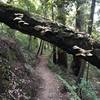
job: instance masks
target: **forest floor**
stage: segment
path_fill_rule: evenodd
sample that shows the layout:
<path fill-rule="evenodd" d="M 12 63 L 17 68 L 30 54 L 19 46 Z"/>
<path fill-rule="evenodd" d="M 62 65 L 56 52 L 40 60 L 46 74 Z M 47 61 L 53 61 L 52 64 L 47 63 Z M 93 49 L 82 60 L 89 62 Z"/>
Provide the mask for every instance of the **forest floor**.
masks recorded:
<path fill-rule="evenodd" d="M 46 57 L 42 56 L 41 55 L 38 59 L 38 62 L 36 66 L 36 71 L 38 74 L 43 80 L 42 85 L 41 83 L 40 88 L 41 88 L 38 95 L 38 99 L 36 100 L 66 100 L 67 98 L 67 93 L 68 92 L 64 91 L 64 89 L 60 81 L 57 79 L 56 74 L 51 71 L 48 67 L 48 59 Z"/>

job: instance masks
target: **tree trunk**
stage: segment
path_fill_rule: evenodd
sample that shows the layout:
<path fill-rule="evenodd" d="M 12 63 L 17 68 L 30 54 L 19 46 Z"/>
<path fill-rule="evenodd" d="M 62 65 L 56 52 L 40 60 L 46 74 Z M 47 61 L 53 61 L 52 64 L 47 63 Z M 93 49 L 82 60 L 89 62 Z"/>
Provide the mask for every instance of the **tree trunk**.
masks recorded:
<path fill-rule="evenodd" d="M 58 14 L 57 18 L 58 22 L 59 22 L 65 25 L 66 18 L 64 4 L 65 0 L 60 1 L 62 2 L 57 3 L 58 5 L 57 6 L 58 10 Z M 57 53 L 58 57 L 57 61 L 59 65 L 63 65 L 61 66 L 65 68 L 62 69 L 66 68 L 65 69 L 68 67 L 67 58 L 67 53 L 62 50 L 58 48 L 57 51 L 58 49 Z"/>
<path fill-rule="evenodd" d="M 88 28 L 88 33 L 91 34 L 92 32 L 93 21 L 95 8 L 95 4 L 96 0 L 92 0 L 91 9 L 89 21 Z"/>
<path fill-rule="evenodd" d="M 94 65 L 98 68 L 100 69 L 100 43 L 96 41 L 92 38 L 89 36 L 85 34 L 81 34 L 80 32 L 75 32 L 72 30 L 68 28 L 61 24 L 55 23 L 45 19 L 46 18 L 41 18 L 37 15 L 33 14 L 34 15 L 31 15 L 27 12 L 18 8 L 12 7 L 12 6 L 0 3 L 0 22 L 1 22 L 9 26 L 10 28 L 18 30 L 23 33 L 28 35 L 32 35 L 53 44 L 62 49 L 68 53 L 74 55 L 75 55 L 80 52 L 76 50 L 73 48 L 76 44 L 79 48 L 82 48 L 86 53 L 88 52 L 92 55 L 86 55 L 85 53 L 85 56 L 80 55 L 79 57 L 85 60 Z M 22 20 L 24 21 L 24 23 L 20 23 L 19 20 L 14 20 L 17 18 L 21 16 L 19 15 L 23 15 L 24 16 Z M 79 36 L 80 34 L 81 36 L 81 37 Z M 89 50 L 91 51 L 88 51 Z"/>
<path fill-rule="evenodd" d="M 57 48 L 54 44 L 53 46 L 53 63 L 56 64 L 57 64 Z M 55 20 L 54 16 L 55 18 L 54 11 L 54 2 L 52 0 L 52 7 L 51 5 L 52 15 L 52 19 L 53 23 Z"/>
<path fill-rule="evenodd" d="M 41 48 L 40 55 L 42 55 L 44 50 L 44 42 L 43 40 Z"/>
<path fill-rule="evenodd" d="M 27 47 L 29 51 L 32 51 L 32 36 L 29 36 L 29 40 L 28 47 Z"/>
<path fill-rule="evenodd" d="M 37 58 L 38 56 L 39 55 L 40 55 L 41 50 L 43 42 L 43 40 L 41 40 L 40 43 L 36 56 Z"/>
<path fill-rule="evenodd" d="M 90 15 L 88 26 L 88 32 L 91 36 L 93 24 L 94 18 L 95 6 L 96 0 L 92 0 L 91 6 L 91 10 Z M 90 65 L 88 63 L 87 70 L 86 80 L 88 80 L 89 70 Z"/>
<path fill-rule="evenodd" d="M 58 49 L 58 63 L 57 61 L 58 65 L 60 65 L 62 70 L 65 71 L 68 65 L 67 64 L 67 57 L 66 52 L 62 50 L 59 48 Z"/>
<path fill-rule="evenodd" d="M 57 50 L 56 46 L 53 46 L 53 63 L 56 64 L 57 64 L 57 51 L 56 48 Z"/>
<path fill-rule="evenodd" d="M 79 79 L 83 78 L 84 72 L 86 66 L 86 62 L 82 59 L 79 57 L 75 56 L 73 57 L 72 68 L 73 72 L 75 76 L 78 76 L 78 80 L 81 80 Z M 76 15 L 76 30 L 80 32 L 83 32 L 84 30 L 84 8 L 82 8 L 82 7 L 84 3 L 83 3 L 80 1 L 77 2 L 77 7 L 76 12 L 77 10 Z M 82 69 L 82 70 L 81 71 L 81 69 Z"/>

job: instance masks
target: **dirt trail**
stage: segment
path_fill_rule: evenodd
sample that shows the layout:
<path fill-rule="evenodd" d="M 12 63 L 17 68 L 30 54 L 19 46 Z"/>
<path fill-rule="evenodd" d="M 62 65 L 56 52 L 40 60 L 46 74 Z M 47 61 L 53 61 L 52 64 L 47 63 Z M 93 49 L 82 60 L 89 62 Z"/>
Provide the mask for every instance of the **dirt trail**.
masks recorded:
<path fill-rule="evenodd" d="M 48 63 L 48 61 L 46 57 L 41 56 L 40 58 L 39 56 L 39 62 L 36 67 L 36 70 L 37 72 L 43 80 L 43 81 L 40 88 L 42 89 L 40 89 L 41 91 L 39 93 L 38 99 L 36 100 L 67 100 L 67 96 L 65 95 L 68 93 L 61 93 L 61 83 L 57 80 L 56 75 L 52 72 L 50 70 L 47 65 Z"/>

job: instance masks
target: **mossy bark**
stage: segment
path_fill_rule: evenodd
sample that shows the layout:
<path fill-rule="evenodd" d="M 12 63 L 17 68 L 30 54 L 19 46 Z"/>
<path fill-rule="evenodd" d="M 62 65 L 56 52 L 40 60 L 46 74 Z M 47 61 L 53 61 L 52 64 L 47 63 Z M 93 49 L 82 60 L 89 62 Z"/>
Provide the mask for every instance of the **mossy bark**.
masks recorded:
<path fill-rule="evenodd" d="M 86 50 L 92 50 L 91 52 L 93 56 L 79 56 L 83 59 L 96 66 L 98 67 L 96 68 L 100 68 L 100 43 L 96 41 L 90 36 L 88 36 L 83 34 L 81 38 L 79 32 L 76 32 L 68 28 L 63 25 L 58 23 L 54 23 L 49 20 L 47 20 L 44 18 L 42 18 L 34 14 L 33 16 L 31 15 L 27 12 L 18 8 L 13 7 L 8 5 L 2 4 L 0 2 L 0 22 L 2 22 L 4 23 L 13 29 L 15 29 L 21 31 L 21 32 L 26 34 L 35 36 L 36 37 L 41 38 L 41 39 L 49 42 L 57 46 L 62 49 L 68 53 L 75 55 L 76 53 L 74 49 L 73 50 L 73 46 L 77 45 L 78 46 Z M 17 17 L 16 14 L 21 14 L 25 17 L 23 17 L 23 21 L 27 23 L 28 24 L 22 24 L 18 22 L 20 21 L 15 21 L 13 20 Z"/>

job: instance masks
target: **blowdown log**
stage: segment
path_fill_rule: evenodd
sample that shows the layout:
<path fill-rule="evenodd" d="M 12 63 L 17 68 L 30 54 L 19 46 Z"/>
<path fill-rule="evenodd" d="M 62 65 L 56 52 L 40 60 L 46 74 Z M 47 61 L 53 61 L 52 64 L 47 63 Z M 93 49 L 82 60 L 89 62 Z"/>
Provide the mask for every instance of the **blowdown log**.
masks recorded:
<path fill-rule="evenodd" d="M 100 68 L 100 46 L 99 42 L 96 41 L 87 34 L 82 32 L 80 33 L 74 31 L 61 24 L 57 23 L 54 23 L 49 20 L 45 19 L 34 14 L 29 14 L 29 12 L 22 10 L 18 8 L 13 7 L 9 5 L 7 5 L 0 3 L 0 22 L 1 22 L 9 26 L 10 28 L 15 29 L 25 34 L 34 36 L 40 38 L 53 44 L 66 51 L 67 53 L 75 55 L 84 59 L 90 63 L 96 66 L 98 67 L 96 68 Z"/>

